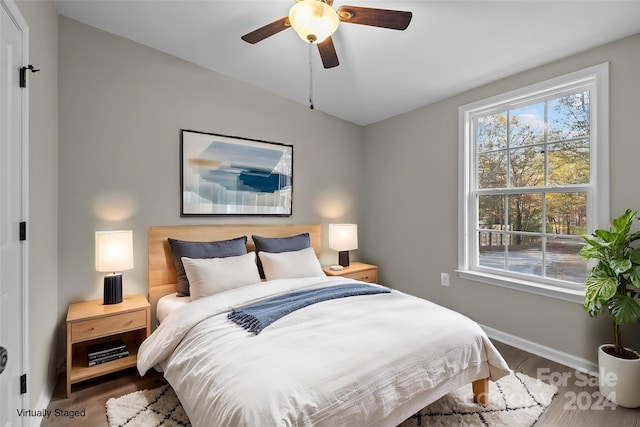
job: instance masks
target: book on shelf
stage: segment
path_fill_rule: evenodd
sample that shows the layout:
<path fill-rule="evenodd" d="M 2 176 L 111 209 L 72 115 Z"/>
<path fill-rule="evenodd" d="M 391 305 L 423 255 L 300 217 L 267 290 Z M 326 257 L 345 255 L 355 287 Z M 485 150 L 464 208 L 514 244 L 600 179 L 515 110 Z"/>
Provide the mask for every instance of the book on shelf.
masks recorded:
<path fill-rule="evenodd" d="M 86 348 L 89 353 L 97 353 L 106 351 L 111 350 L 117 348 L 122 348 L 127 347 L 121 339 L 115 339 L 117 340 L 108 341 L 90 345 Z"/>
<path fill-rule="evenodd" d="M 117 351 L 126 350 L 126 346 L 122 340 L 118 339 L 113 341 L 105 342 L 91 345 L 87 347 L 87 356 L 100 356 L 105 354 L 112 353 Z"/>
<path fill-rule="evenodd" d="M 98 354 L 87 354 L 87 358 L 89 361 L 94 360 L 100 359 L 111 356 L 120 354 L 124 352 L 128 353 L 128 350 L 125 346 L 124 348 L 120 348 L 112 350 Z"/>
<path fill-rule="evenodd" d="M 108 355 L 101 357 L 93 359 L 91 359 L 87 362 L 89 367 L 115 360 L 129 356 L 129 353 L 127 349 L 115 354 Z"/>

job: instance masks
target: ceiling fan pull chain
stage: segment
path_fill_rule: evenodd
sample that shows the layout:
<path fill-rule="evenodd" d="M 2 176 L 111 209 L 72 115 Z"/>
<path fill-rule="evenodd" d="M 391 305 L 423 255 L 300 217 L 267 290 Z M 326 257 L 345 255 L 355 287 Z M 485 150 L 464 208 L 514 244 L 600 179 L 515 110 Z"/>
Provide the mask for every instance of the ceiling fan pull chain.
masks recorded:
<path fill-rule="evenodd" d="M 314 109 L 313 100 L 313 93 L 312 72 L 312 45 L 310 42 L 308 45 L 309 51 L 308 49 L 309 56 L 308 54 L 309 62 L 309 99 L 310 109 L 312 110 Z"/>

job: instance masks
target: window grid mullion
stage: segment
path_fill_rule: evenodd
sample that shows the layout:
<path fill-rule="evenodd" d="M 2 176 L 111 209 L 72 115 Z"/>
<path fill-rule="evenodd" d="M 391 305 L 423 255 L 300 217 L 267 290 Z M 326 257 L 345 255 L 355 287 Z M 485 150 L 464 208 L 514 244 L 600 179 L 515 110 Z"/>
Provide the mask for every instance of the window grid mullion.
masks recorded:
<path fill-rule="evenodd" d="M 505 271 L 509 271 L 509 234 L 505 232 L 509 229 L 509 194 L 504 194 L 504 219 L 503 234 L 502 234 L 504 241 L 504 267 Z M 506 187 L 507 189 L 511 188 L 511 115 L 511 111 L 509 106 L 506 110 L 506 117 L 507 115 L 506 124 L 507 128 L 506 133 L 506 146 L 507 150 L 506 171 Z"/>
<path fill-rule="evenodd" d="M 573 142 L 583 140 L 590 140 L 591 134 L 587 132 L 586 134 L 570 138 L 561 139 L 538 143 L 527 144 L 517 147 L 520 148 L 532 147 L 550 145 L 569 142 Z M 502 151 L 507 151 L 507 148 L 497 148 L 495 149 L 485 150 L 477 153 L 481 154 L 496 153 Z"/>
<path fill-rule="evenodd" d="M 504 195 L 504 204 L 505 202 L 504 211 L 504 223 L 502 232 L 502 236 L 504 243 L 504 267 L 505 271 L 508 271 L 509 263 L 508 252 L 509 254 L 509 245 L 510 241 L 509 238 L 510 234 L 508 233 L 509 227 L 509 202 L 508 195 Z"/>
<path fill-rule="evenodd" d="M 548 134 L 549 130 L 548 115 L 548 100 L 544 100 L 544 131 L 543 135 L 544 145 L 544 179 L 545 187 L 549 187 L 549 157 Z M 542 227 L 541 250 L 542 248 L 542 277 L 547 277 L 546 266 L 546 252 L 548 239 L 546 237 L 547 212 L 546 207 L 546 192 L 542 192 L 542 210 L 541 215 Z"/>
<path fill-rule="evenodd" d="M 593 188 L 593 185 L 585 184 L 571 184 L 571 185 L 544 187 L 524 187 L 520 188 L 516 187 L 509 189 L 505 188 L 485 189 L 477 189 L 473 192 L 479 195 L 489 195 L 512 194 L 530 194 L 553 193 L 563 193 L 586 192 Z"/>

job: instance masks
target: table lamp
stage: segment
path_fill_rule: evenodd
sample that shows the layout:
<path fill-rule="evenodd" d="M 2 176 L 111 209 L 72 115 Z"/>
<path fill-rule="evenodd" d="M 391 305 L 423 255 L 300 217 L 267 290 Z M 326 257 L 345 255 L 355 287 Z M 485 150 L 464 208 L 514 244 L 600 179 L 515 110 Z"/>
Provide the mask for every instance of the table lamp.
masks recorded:
<path fill-rule="evenodd" d="M 110 272 L 111 274 L 104 276 L 104 288 L 103 301 L 104 305 L 121 303 L 123 298 L 122 285 L 122 274 L 118 272 L 133 269 L 133 232 L 130 230 L 119 230 L 115 231 L 97 231 L 95 234 L 95 255 L 96 271 L 101 272 Z"/>
<path fill-rule="evenodd" d="M 339 265 L 346 267 L 350 266 L 349 257 L 349 250 L 353 250 L 358 248 L 358 243 L 357 224 L 329 224 L 329 248 L 339 251 Z"/>

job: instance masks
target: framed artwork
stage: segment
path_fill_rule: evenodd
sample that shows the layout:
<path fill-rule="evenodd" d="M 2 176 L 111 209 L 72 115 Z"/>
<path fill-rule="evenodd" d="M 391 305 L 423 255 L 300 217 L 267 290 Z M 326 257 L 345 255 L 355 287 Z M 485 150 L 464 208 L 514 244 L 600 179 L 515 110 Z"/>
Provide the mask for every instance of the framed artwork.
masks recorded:
<path fill-rule="evenodd" d="M 186 130 L 181 130 L 181 189 L 182 193 L 181 216 L 212 215 L 237 215 L 288 216 L 292 215 L 293 145 L 232 136 Z"/>

